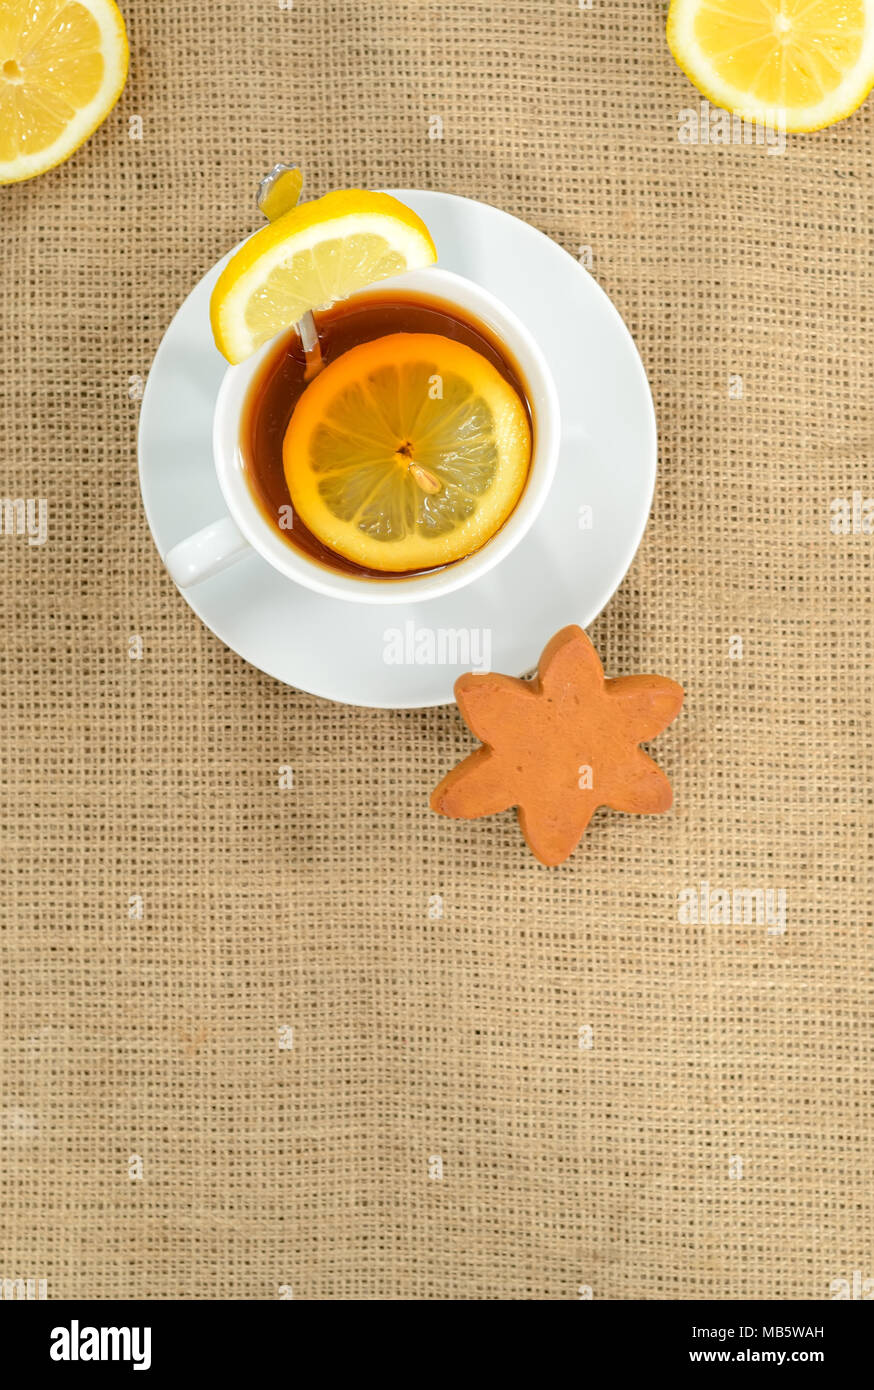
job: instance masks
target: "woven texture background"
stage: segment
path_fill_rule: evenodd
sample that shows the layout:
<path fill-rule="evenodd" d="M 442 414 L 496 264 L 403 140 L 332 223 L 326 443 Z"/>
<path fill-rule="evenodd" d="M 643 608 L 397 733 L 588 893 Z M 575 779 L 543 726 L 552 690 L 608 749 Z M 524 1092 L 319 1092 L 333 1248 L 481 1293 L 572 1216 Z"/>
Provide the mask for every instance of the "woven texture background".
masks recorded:
<path fill-rule="evenodd" d="M 0 1277 L 46 1277 L 50 1296 L 268 1298 L 492 1299 L 661 1298 L 829 1298 L 833 1280 L 872 1277 L 872 536 L 830 534 L 830 500 L 874 490 L 871 368 L 874 103 L 831 131 L 789 139 L 786 153 L 680 145 L 677 115 L 699 99 L 668 54 L 660 4 L 527 0 L 435 4 L 357 0 L 124 0 L 133 56 L 129 85 L 110 120 L 65 167 L 2 192 L 2 494 L 49 500 L 47 544 L 0 536 L 3 571 Z M 599 812 L 579 850 L 562 869 L 541 868 L 526 851 L 512 813 L 471 824 L 435 818 L 427 793 L 473 743 L 455 709 L 391 713 L 342 708 L 285 688 L 242 662 L 201 626 L 161 568 L 139 500 L 131 375 L 146 375 L 169 318 L 204 271 L 252 226 L 252 177 L 289 154 L 304 162 L 309 196 L 343 185 L 439 188 L 481 199 L 527 219 L 575 254 L 582 244 L 637 340 L 652 384 L 660 430 L 660 471 L 652 519 L 628 579 L 590 631 L 610 675 L 660 671 L 686 686 L 686 710 L 652 750 L 675 784 L 675 810 L 658 819 Z M 678 922 L 678 894 L 703 880 L 717 887 L 787 889 L 786 926 Z M 278 765 L 295 766 L 295 789 L 278 790 Z M 130 634 L 143 636 L 143 660 L 128 659 Z M 443 140 L 428 139 L 430 115 L 443 116 Z M 129 139 L 130 116 L 143 116 L 143 139 Z"/>

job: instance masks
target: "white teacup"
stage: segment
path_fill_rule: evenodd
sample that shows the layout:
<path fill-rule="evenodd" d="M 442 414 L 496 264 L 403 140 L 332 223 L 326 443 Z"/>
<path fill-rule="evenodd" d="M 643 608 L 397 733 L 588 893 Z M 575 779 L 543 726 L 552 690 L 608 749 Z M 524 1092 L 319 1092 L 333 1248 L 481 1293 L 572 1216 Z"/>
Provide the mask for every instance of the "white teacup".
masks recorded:
<path fill-rule="evenodd" d="M 330 597 L 370 603 L 396 603 L 418 601 L 445 595 L 479 578 L 501 561 L 527 533 L 545 500 L 555 474 L 560 442 L 559 402 L 555 384 L 541 349 L 520 320 L 487 290 L 454 273 L 433 267 L 385 280 L 361 293 L 368 296 L 409 291 L 457 306 L 465 317 L 481 321 L 507 350 L 526 387 L 534 421 L 533 455 L 527 483 L 517 506 L 499 531 L 482 548 L 442 569 L 418 576 L 374 578 L 337 573 L 282 539 L 263 516 L 246 480 L 240 438 L 244 401 L 265 357 L 273 351 L 274 343 L 266 344 L 244 363 L 228 367 L 218 392 L 213 421 L 213 451 L 219 481 L 229 513 L 171 548 L 163 559 L 178 586 L 185 588 L 219 573 L 253 548 L 282 574 L 314 591 Z"/>

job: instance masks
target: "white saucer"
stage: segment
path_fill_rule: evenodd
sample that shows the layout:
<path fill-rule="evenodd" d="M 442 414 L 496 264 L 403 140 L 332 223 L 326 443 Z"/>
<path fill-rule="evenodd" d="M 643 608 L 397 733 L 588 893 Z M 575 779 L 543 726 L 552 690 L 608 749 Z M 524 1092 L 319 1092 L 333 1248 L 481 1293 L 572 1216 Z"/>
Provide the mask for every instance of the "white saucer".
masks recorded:
<path fill-rule="evenodd" d="M 254 552 L 226 571 L 184 592 L 183 597 L 217 637 L 245 660 L 284 683 L 331 700 L 368 707 L 413 708 L 450 703 L 457 675 L 478 665 L 484 639 L 490 642 L 490 669 L 519 676 L 534 667 L 548 638 L 572 621 L 586 627 L 602 609 L 628 571 L 648 518 L 656 472 L 656 430 L 652 400 L 639 354 L 617 310 L 590 275 L 556 243 L 513 216 L 478 202 L 443 193 L 399 190 L 395 194 L 425 220 L 437 246 L 440 265 L 475 280 L 501 298 L 529 327 L 548 358 L 560 396 L 563 440 L 555 484 L 533 528 L 512 554 L 481 580 L 449 596 L 418 604 L 354 605 L 320 596 L 283 577 Z M 141 409 L 139 447 L 141 489 L 149 525 L 161 556 L 186 536 L 225 514 L 211 453 L 211 415 L 225 363 L 212 342 L 207 302 L 223 261 L 199 282 L 173 319 L 152 363 Z M 459 656 L 459 664 L 392 663 L 399 654 L 424 660 Z M 463 650 L 469 632 L 472 656 Z"/>

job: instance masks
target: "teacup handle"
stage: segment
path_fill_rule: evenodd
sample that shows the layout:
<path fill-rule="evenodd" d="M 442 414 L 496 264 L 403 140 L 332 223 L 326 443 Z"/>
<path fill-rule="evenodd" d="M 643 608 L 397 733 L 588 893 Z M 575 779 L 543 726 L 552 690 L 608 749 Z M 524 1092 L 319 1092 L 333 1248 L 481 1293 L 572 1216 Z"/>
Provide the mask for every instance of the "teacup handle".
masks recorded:
<path fill-rule="evenodd" d="M 164 557 L 164 562 L 174 582 L 181 588 L 187 588 L 217 574 L 237 561 L 251 546 L 229 515 L 208 525 L 171 548 Z"/>

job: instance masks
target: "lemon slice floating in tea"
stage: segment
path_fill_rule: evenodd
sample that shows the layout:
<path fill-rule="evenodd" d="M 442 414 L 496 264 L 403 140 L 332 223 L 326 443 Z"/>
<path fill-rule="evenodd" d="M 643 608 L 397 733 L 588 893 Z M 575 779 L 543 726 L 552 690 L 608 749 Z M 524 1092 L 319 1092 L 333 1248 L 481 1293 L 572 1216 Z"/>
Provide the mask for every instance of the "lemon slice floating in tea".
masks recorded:
<path fill-rule="evenodd" d="M 9 0 L 0 0 L 0 185 L 32 178 L 68 159 L 107 116 L 122 92 L 128 71 L 128 46 L 123 18 L 112 0 Z"/>
<path fill-rule="evenodd" d="M 408 572 L 446 565 L 482 547 L 511 514 L 525 486 L 531 455 L 531 431 L 527 412 L 517 392 L 490 361 L 470 347 L 436 334 L 397 333 L 359 344 L 329 364 L 305 390 L 292 415 L 283 444 L 284 471 L 295 514 L 328 547 L 361 566 L 382 572 Z"/>
<path fill-rule="evenodd" d="M 388 194 L 355 189 L 337 191 L 284 212 L 250 238 L 233 256 L 220 276 L 211 297 L 210 316 L 217 347 L 231 363 L 239 363 L 284 328 L 299 322 L 306 312 L 325 307 L 379 280 L 434 263 L 438 255 L 426 226 L 412 210 Z"/>
<path fill-rule="evenodd" d="M 874 82 L 874 10 L 869 0 L 672 0 L 667 26 L 667 40 L 676 61 L 694 83 L 712 102 L 741 116 L 792 131 L 813 131 L 848 116 L 863 102 Z"/>

